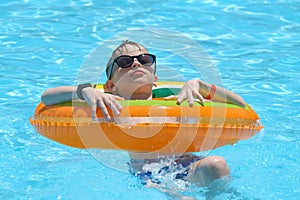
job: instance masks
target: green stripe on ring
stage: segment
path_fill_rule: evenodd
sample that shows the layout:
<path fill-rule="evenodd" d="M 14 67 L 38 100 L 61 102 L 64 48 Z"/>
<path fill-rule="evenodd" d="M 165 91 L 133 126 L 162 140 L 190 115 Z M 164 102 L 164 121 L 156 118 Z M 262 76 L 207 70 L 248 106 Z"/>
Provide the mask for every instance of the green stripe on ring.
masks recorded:
<path fill-rule="evenodd" d="M 178 106 L 175 100 L 120 100 L 119 103 L 123 106 L 164 106 L 171 107 Z M 234 108 L 242 108 L 242 107 L 232 104 L 223 103 L 215 102 L 204 102 L 203 106 L 215 107 Z M 87 106 L 89 105 L 85 102 L 73 101 L 69 101 L 67 102 L 66 102 L 58 104 L 56 105 L 65 106 Z M 180 106 L 189 106 L 189 102 L 185 101 L 181 103 Z M 196 102 L 195 101 L 194 106 L 197 107 L 202 106 L 200 103 Z M 245 108 L 248 109 L 248 106 Z"/>

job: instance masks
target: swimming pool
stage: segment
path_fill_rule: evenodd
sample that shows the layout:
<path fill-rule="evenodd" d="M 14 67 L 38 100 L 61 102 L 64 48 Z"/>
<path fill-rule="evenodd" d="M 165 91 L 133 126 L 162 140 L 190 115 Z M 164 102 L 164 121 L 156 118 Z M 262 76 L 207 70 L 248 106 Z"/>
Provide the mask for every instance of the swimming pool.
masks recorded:
<path fill-rule="evenodd" d="M 180 196 L 189 196 L 198 199 L 213 196 L 217 199 L 296 199 L 300 191 L 300 146 L 299 128 L 300 106 L 299 56 L 300 50 L 300 12 L 299 1 L 218 1 L 208 0 L 201 3 L 197 1 L 123 1 L 117 2 L 84 0 L 62 1 L 52 0 L 44 2 L 36 0 L 6 1 L 1 2 L 0 25 L 0 64 L 1 70 L 0 77 L 0 115 L 1 123 L 0 134 L 1 162 L 0 199 L 172 199 L 180 199 Z M 101 43 L 131 28 L 162 28 L 181 33 L 197 42 L 211 57 L 217 67 L 221 80 L 225 87 L 241 95 L 258 112 L 265 127 L 263 132 L 254 138 L 214 150 L 209 154 L 223 156 L 230 166 L 232 179 L 218 194 L 213 194 L 204 189 L 194 188 L 183 188 L 173 183 L 168 183 L 168 189 L 164 188 L 160 190 L 144 188 L 137 179 L 126 172 L 126 156 L 124 152 L 94 152 L 70 148 L 45 139 L 34 132 L 28 120 L 40 99 L 41 94 L 46 88 L 64 85 L 72 85 L 77 83 L 79 70 L 92 50 Z M 187 78 L 195 77 L 188 65 L 174 58 L 167 61 L 161 59 L 160 63 L 176 62 L 177 69 Z M 95 154 L 104 159 L 107 163 L 101 162 L 95 158 Z M 163 77 L 168 75 L 162 69 Z"/>

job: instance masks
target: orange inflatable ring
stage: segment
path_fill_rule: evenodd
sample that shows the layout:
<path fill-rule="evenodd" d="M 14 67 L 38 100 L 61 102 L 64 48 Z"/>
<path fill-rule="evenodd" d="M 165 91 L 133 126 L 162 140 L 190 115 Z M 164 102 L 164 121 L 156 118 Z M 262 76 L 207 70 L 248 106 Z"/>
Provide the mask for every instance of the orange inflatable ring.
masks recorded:
<path fill-rule="evenodd" d="M 37 106 L 33 117 L 30 118 L 30 122 L 33 126 L 36 132 L 50 139 L 65 145 L 78 148 L 89 148 L 112 149 L 139 152 L 156 152 L 173 153 L 196 152 L 204 150 L 208 150 L 228 144 L 233 144 L 240 140 L 248 139 L 258 133 L 263 128 L 255 111 L 248 105 L 244 108 L 235 105 L 215 102 L 205 102 L 204 105 L 196 104 L 191 108 L 186 101 L 181 106 L 177 105 L 175 100 L 165 100 L 158 99 L 154 100 L 140 100 L 120 101 L 122 108 L 121 114 L 110 121 L 104 120 L 101 110 L 97 110 L 98 122 L 93 122 L 91 116 L 91 107 L 84 102 L 74 101 L 48 106 L 41 103 Z M 177 93 L 182 86 L 182 83 L 161 83 L 159 87 L 153 90 L 153 95 L 161 98 L 161 94 L 168 95 Z"/>

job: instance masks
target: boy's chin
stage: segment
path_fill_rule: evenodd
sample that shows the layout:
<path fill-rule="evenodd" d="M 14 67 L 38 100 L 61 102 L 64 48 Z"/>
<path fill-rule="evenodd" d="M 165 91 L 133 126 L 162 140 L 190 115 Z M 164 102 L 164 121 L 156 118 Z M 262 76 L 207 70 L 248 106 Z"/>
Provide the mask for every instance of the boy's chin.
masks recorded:
<path fill-rule="evenodd" d="M 142 76 L 133 76 L 129 77 L 129 78 L 131 82 L 131 83 L 135 85 L 136 84 L 153 84 L 154 82 L 154 78 L 148 77 L 144 75 Z M 130 84 L 129 82 L 128 84 Z"/>

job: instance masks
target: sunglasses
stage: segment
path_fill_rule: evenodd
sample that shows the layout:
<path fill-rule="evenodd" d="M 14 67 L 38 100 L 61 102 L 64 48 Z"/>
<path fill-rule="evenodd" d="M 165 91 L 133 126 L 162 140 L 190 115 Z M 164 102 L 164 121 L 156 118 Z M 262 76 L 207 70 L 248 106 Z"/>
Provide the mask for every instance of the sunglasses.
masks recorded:
<path fill-rule="evenodd" d="M 110 72 L 109 70 L 108 78 L 111 79 L 114 64 L 117 63 L 118 66 L 122 68 L 126 68 L 130 67 L 133 63 L 134 62 L 134 58 L 138 58 L 136 59 L 144 66 L 150 66 L 154 63 L 156 62 L 156 56 L 152 54 L 141 54 L 137 56 L 135 56 L 123 55 L 116 58 L 112 63 L 110 67 Z"/>

